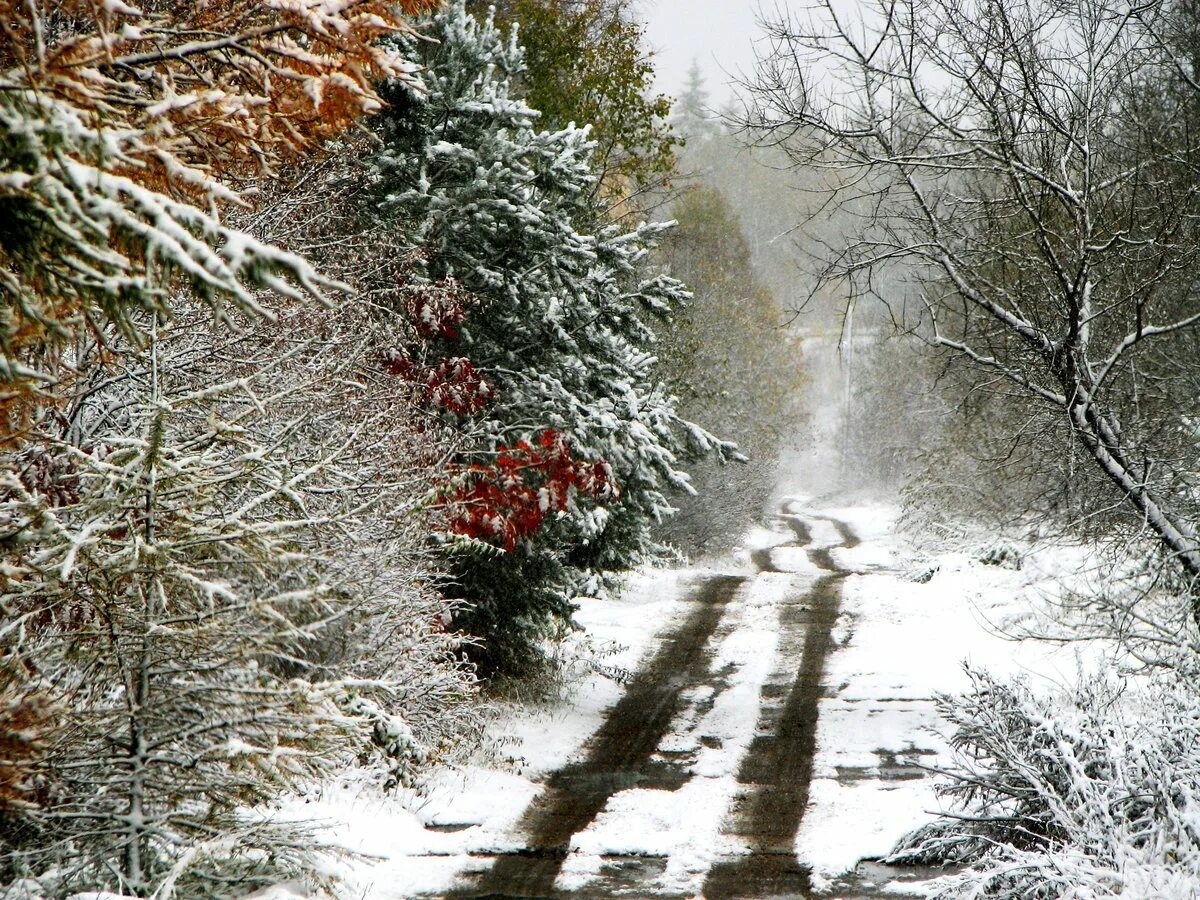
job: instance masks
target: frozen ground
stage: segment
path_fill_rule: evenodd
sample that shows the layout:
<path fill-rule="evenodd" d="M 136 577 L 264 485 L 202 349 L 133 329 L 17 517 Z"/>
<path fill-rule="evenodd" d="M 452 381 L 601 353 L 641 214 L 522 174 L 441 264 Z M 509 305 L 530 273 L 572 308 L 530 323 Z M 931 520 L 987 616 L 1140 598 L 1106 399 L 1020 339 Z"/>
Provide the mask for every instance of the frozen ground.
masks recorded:
<path fill-rule="evenodd" d="M 770 526 L 751 533 L 724 567 L 640 573 L 618 601 L 590 603 L 579 615 L 597 645 L 618 648 L 604 663 L 639 673 L 624 684 L 599 675 L 582 680 L 552 707 L 513 708 L 494 727 L 500 761 L 441 772 L 424 791 L 385 798 L 351 778 L 295 805 L 294 814 L 324 823 L 325 838 L 362 856 L 335 864 L 348 896 L 381 899 L 423 896 L 777 896 L 781 895 L 892 896 L 921 892 L 920 873 L 897 872 L 859 862 L 885 854 L 899 837 L 938 808 L 931 773 L 945 753 L 931 697 L 964 684 L 963 661 L 1059 682 L 1075 681 L 1079 663 L 1071 653 L 1036 642 L 1015 642 L 999 632 L 1079 562 L 1066 552 L 1027 557 L 1020 569 L 982 564 L 969 552 L 920 556 L 895 536 L 895 511 L 877 506 L 834 507 L 790 499 Z"/>

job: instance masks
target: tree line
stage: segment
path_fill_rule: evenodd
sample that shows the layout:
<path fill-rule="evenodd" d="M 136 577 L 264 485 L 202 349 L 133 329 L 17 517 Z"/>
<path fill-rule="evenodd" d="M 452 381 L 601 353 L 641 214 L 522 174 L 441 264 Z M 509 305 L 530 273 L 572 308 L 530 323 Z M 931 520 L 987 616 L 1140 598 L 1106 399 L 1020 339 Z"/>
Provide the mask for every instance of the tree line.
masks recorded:
<path fill-rule="evenodd" d="M 459 0 L 180 4 L 8 1 L 0 6 L 0 289 L 5 296 L 0 341 L 0 884 L 47 898 L 100 889 L 135 896 L 237 897 L 288 877 L 324 883 L 309 827 L 270 814 L 280 797 L 350 766 L 370 766 L 384 787 L 409 784 L 476 743 L 483 727 L 482 679 L 545 674 L 579 603 L 618 589 L 622 572 L 669 555 L 663 523 L 695 488 L 687 464 L 739 458 L 735 444 L 690 420 L 675 395 L 704 375 L 669 338 L 679 311 L 741 313 L 732 289 L 696 297 L 671 273 L 704 274 L 681 261 L 664 212 L 683 137 L 667 122 L 670 100 L 655 93 L 640 26 L 623 0 L 515 1 L 493 9 Z"/>

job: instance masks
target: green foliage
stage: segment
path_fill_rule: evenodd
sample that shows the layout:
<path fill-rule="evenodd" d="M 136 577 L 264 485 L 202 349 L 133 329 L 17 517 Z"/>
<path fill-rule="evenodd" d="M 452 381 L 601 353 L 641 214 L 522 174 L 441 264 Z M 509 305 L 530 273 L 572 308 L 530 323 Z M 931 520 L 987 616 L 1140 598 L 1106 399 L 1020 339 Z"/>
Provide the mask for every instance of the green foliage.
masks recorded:
<path fill-rule="evenodd" d="M 521 542 L 511 552 L 477 549 L 459 556 L 455 562 L 455 582 L 450 591 L 467 599 L 468 603 L 454 623 L 468 633 L 481 636 L 482 643 L 471 649 L 471 654 L 487 677 L 501 674 L 519 679 L 529 679 L 545 673 L 550 661 L 538 648 L 542 642 L 559 638 L 569 632 L 574 608 L 562 586 L 569 574 L 560 558 L 553 552 L 549 535 L 543 534 L 539 540 Z"/>
<path fill-rule="evenodd" d="M 733 435 L 749 461 L 745 466 L 721 467 L 713 461 L 698 461 L 692 468 L 700 495 L 674 498 L 681 511 L 661 531 L 675 545 L 689 552 L 703 551 L 735 536 L 762 513 L 772 486 L 780 447 L 797 427 L 802 366 L 798 344 L 787 330 L 784 316 L 770 291 L 758 279 L 751 265 L 751 251 L 738 217 L 723 194 L 712 186 L 697 186 L 681 195 L 671 207 L 678 224 L 665 241 L 663 252 L 673 274 L 696 287 L 693 299 L 676 318 L 659 351 L 684 415 L 704 421 L 720 433 Z"/>
<path fill-rule="evenodd" d="M 540 115 L 519 96 L 524 52 L 489 19 L 477 21 L 457 2 L 435 18 L 429 31 L 438 41 L 414 41 L 401 49 L 426 66 L 424 92 L 401 86 L 380 126 L 383 149 L 375 158 L 378 213 L 408 233 L 420 255 L 416 275 L 431 282 L 452 278 L 480 301 L 438 353 L 469 358 L 495 389 L 494 399 L 469 422 L 469 445 L 456 462 L 473 477 L 491 479 L 492 491 L 474 495 L 471 526 L 455 533 L 478 539 L 454 555 L 455 592 L 473 607 L 455 620 L 483 640 L 476 657 L 485 673 L 538 665 L 542 640 L 568 626 L 573 603 L 606 591 L 613 577 L 660 552 L 650 525 L 672 512 L 666 493 L 689 482 L 676 465 L 687 448 L 730 455 L 734 448 L 679 417 L 670 394 L 656 381 L 653 320 L 670 314 L 687 295 L 680 283 L 649 270 L 651 248 L 666 228 L 656 224 L 629 230 L 610 224 L 591 232 L 578 223 L 592 221 L 592 192 L 598 180 L 588 131 L 574 128 L 540 131 Z M 572 488 L 563 506 L 544 498 L 537 527 L 523 529 L 518 546 L 496 539 L 507 499 L 528 498 L 535 466 L 501 475 L 494 465 L 523 444 L 534 448 L 547 433 L 562 437 L 579 465 L 604 469 L 611 477 L 612 491 L 588 492 Z"/>
<path fill-rule="evenodd" d="M 670 178 L 675 172 L 676 154 L 682 142 L 666 121 L 671 111 L 671 98 L 653 92 L 654 70 L 652 58 L 645 48 L 644 26 L 633 19 L 628 0 L 508 0 L 498 6 L 497 19 L 502 24 L 519 23 L 520 38 L 525 50 L 527 68 L 521 82 L 528 104 L 541 112 L 544 127 L 559 128 L 569 124 L 590 125 L 596 144 L 596 167 L 602 175 L 602 186 L 620 198 L 644 186 L 654 186 Z"/>

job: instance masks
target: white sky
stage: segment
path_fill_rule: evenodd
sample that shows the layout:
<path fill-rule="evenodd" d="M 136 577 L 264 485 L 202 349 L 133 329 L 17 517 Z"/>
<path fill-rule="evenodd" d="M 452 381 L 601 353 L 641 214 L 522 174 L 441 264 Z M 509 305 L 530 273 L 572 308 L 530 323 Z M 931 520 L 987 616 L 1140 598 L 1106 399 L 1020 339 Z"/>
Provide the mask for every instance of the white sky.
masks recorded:
<path fill-rule="evenodd" d="M 757 50 L 769 52 L 760 23 L 761 18 L 776 21 L 792 15 L 798 23 L 809 21 L 815 0 L 635 0 L 642 19 L 647 23 L 647 44 L 654 51 L 659 90 L 676 96 L 684 86 L 693 60 L 700 64 L 712 108 L 719 108 L 734 96 L 737 76 L 753 76 Z M 857 37 L 871 30 L 869 22 L 878 20 L 876 4 L 867 0 L 831 0 L 839 18 Z M 811 74 L 826 81 L 826 87 L 836 92 L 838 79 L 818 67 Z M 817 22 L 825 21 L 825 13 L 817 15 Z"/>
<path fill-rule="evenodd" d="M 694 58 L 700 64 L 712 103 L 719 106 L 731 95 L 732 89 L 725 85 L 740 72 L 751 74 L 755 58 L 755 42 L 760 36 L 758 22 L 760 11 L 769 14 L 779 6 L 798 10 L 807 5 L 806 0 L 640 0 L 641 13 L 648 26 L 648 43 L 654 51 L 660 90 L 675 95 L 686 83 L 686 77 Z"/>

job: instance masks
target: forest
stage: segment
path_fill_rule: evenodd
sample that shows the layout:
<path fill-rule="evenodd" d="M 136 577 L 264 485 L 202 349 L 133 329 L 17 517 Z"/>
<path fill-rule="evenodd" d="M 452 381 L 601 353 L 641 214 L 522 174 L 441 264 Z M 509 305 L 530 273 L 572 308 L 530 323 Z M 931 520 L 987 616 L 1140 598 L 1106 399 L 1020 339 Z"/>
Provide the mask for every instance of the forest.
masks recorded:
<path fill-rule="evenodd" d="M 686 85 L 663 86 L 643 2 L 623 0 L 0 0 L 0 900 L 488 896 L 1192 898 L 1200 894 L 1200 130 L 1200 12 L 1190 0 L 866 0 L 759 9 L 755 64 L 724 96 L 696 63 Z"/>

